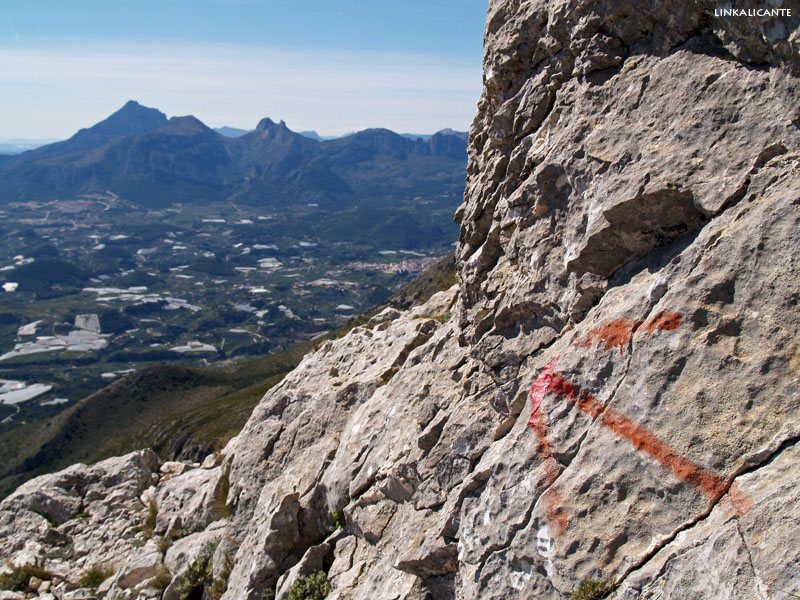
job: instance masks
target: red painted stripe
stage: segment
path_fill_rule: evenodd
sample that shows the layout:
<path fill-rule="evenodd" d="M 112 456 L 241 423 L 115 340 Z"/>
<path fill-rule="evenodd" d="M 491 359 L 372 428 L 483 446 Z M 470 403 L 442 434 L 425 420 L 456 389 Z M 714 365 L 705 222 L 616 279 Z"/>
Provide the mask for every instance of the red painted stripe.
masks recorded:
<path fill-rule="evenodd" d="M 594 420 L 598 420 L 616 434 L 626 439 L 639 451 L 645 452 L 684 481 L 694 486 L 714 502 L 728 491 L 726 501 L 735 514 L 742 515 L 752 507 L 752 501 L 716 474 L 680 455 L 645 428 L 637 424 L 620 412 L 613 409 L 554 371 L 560 357 L 556 357 L 540 373 L 530 388 L 531 410 L 528 426 L 536 431 L 537 439 L 537 450 L 543 459 L 545 485 L 550 486 L 560 472 L 560 466 L 554 458 L 547 424 L 542 411 L 542 402 L 548 393 L 554 394 L 558 400 L 563 398 Z M 585 337 L 573 345 L 591 347 L 595 341 L 605 342 L 605 351 L 619 346 L 621 355 L 636 331 L 646 331 L 650 336 L 656 331 L 672 331 L 682 325 L 682 314 L 675 312 L 661 312 L 646 321 L 635 319 L 617 319 L 606 323 L 592 330 Z M 568 515 L 561 505 L 563 499 L 556 489 L 549 487 L 542 498 L 549 527 L 557 533 L 563 532 L 568 522 Z"/>
<path fill-rule="evenodd" d="M 609 407 L 590 394 L 584 391 L 577 385 L 570 382 L 559 375 L 550 374 L 547 392 L 553 393 L 558 399 L 563 398 L 570 404 L 574 404 L 579 410 L 594 420 L 600 419 L 601 423 L 618 435 L 628 440 L 637 450 L 645 452 L 666 468 L 670 469 L 681 479 L 695 486 L 711 499 L 716 500 L 727 490 L 727 482 L 712 472 L 681 456 L 645 428 L 637 424 L 623 414 Z"/>
<path fill-rule="evenodd" d="M 559 491 L 551 486 L 561 472 L 561 467 L 553 456 L 547 423 L 541 412 L 541 404 L 550 387 L 554 369 L 560 357 L 556 356 L 539 375 L 531 386 L 529 394 L 532 408 L 528 426 L 535 430 L 537 438 L 537 451 L 542 458 L 543 474 L 542 485 L 547 488 L 541 499 L 549 529 L 555 535 L 560 535 L 566 528 L 570 516 L 563 507 L 563 499 Z"/>
<path fill-rule="evenodd" d="M 539 375 L 531 386 L 529 395 L 531 400 L 532 410 L 528 424 L 531 428 L 537 426 L 539 413 L 544 396 L 548 393 L 553 371 L 560 357 L 556 356 L 545 368 Z"/>

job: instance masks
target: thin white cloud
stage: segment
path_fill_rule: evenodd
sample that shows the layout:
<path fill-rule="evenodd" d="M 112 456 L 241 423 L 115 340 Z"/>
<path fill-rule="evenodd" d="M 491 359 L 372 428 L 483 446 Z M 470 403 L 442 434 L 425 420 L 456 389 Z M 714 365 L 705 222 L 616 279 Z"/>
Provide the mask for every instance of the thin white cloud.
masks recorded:
<path fill-rule="evenodd" d="M 8 20 L 9 24 L 17 43 L 21 45 L 21 41 L 17 31 L 14 25 L 13 21 L 9 15 Z"/>
<path fill-rule="evenodd" d="M 363 53 L 217 45 L 174 44 L 157 46 L 69 47 L 30 50 L 19 48 L 0 48 L 0 86 L 4 91 L 3 109 L 0 113 L 0 135 L 32 137 L 69 136 L 76 128 L 93 124 L 132 98 L 172 115 L 193 114 L 211 126 L 227 125 L 251 129 L 262 116 L 285 120 L 292 129 L 316 129 L 322 133 L 337 133 L 379 125 L 401 131 L 430 132 L 443 127 L 466 128 L 471 120 L 481 85 L 481 66 L 461 60 L 409 54 Z"/>

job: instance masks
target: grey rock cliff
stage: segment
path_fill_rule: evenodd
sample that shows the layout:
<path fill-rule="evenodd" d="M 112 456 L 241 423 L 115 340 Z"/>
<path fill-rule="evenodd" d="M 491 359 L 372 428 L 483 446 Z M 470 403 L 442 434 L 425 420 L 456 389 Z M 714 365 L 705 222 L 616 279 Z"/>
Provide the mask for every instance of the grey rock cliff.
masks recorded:
<path fill-rule="evenodd" d="M 165 599 L 185 595 L 191 566 L 213 551 L 206 596 L 235 600 L 286 597 L 295 578 L 323 568 L 336 599 L 567 598 L 586 580 L 615 583 L 613 598 L 775 598 L 800 594 L 800 447 L 800 257 L 800 23 L 796 5 L 792 17 L 716 18 L 711 2 L 503 1 L 490 2 L 485 36 L 484 89 L 470 136 L 467 193 L 459 211 L 458 285 L 405 314 L 389 313 L 316 350 L 263 399 L 240 434 L 202 466 L 158 465 L 147 451 L 33 480 L 0 504 L 1 557 L 19 564 L 42 564 L 60 575 L 51 591 L 64 598 L 87 564 L 113 563 L 118 570 L 96 592 L 109 598 L 161 597 L 148 575 L 167 568 Z M 87 509 L 89 523 L 73 516 Z"/>

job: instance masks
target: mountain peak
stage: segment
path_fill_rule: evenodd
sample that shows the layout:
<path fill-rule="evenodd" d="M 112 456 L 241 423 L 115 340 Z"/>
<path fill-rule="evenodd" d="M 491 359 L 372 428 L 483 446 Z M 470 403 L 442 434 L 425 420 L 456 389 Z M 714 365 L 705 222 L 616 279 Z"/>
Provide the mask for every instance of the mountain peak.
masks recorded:
<path fill-rule="evenodd" d="M 119 109 L 104 120 L 90 127 L 81 129 L 69 139 L 37 148 L 19 156 L 16 161 L 37 160 L 60 155 L 83 151 L 98 147 L 115 139 L 123 137 L 140 135 L 160 128 L 168 122 L 165 114 L 156 109 L 143 106 L 134 100 L 129 100 Z M 13 162 L 6 159 L 5 164 Z"/>
<path fill-rule="evenodd" d="M 131 99 L 126 102 L 120 110 L 134 110 L 138 108 L 147 108 L 140 104 L 136 101 Z"/>
<path fill-rule="evenodd" d="M 168 123 L 173 125 L 187 127 L 207 129 L 209 128 L 201 121 L 195 117 L 191 115 L 187 115 L 185 116 L 176 116 L 169 119 Z"/>
<path fill-rule="evenodd" d="M 446 128 L 436 132 L 434 135 L 443 135 L 454 136 L 467 141 L 468 137 L 468 132 L 457 131 L 450 128 Z"/>
<path fill-rule="evenodd" d="M 118 110 L 104 120 L 89 128 L 83 129 L 76 134 L 75 138 L 87 136 L 109 139 L 121 136 L 139 135 L 159 128 L 167 123 L 167 116 L 157 109 L 146 107 L 133 100 L 129 100 Z"/>
<path fill-rule="evenodd" d="M 278 129 L 282 129 L 289 130 L 284 120 L 280 120 L 279 123 L 276 123 L 267 117 L 261 120 L 258 124 L 256 128 L 256 132 L 264 132 L 273 130 Z"/>

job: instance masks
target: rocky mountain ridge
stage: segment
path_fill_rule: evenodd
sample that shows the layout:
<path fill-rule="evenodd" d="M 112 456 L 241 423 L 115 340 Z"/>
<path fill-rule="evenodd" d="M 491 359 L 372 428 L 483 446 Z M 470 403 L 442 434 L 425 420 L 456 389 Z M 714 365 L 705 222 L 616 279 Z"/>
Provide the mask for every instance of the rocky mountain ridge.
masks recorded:
<path fill-rule="evenodd" d="M 293 581 L 322 569 L 331 587 L 329 598 L 448 599 L 609 597 L 621 600 L 668 598 L 777 598 L 798 595 L 800 466 L 799 292 L 800 168 L 799 17 L 753 21 L 715 17 L 712 2 L 676 2 L 646 6 L 623 1 L 490 1 L 485 38 L 485 86 L 470 136 L 467 190 L 459 211 L 458 285 L 405 313 L 389 310 L 338 340 L 326 342 L 265 396 L 240 434 L 202 465 L 157 464 L 147 451 L 31 480 L 0 505 L 3 559 L 53 569 L 44 597 L 287 599 Z M 99 564 L 114 566 L 93 592 L 81 577 Z"/>
<path fill-rule="evenodd" d="M 283 123 L 263 118 L 255 130 L 232 138 L 210 128 L 191 115 L 168 118 L 161 112 L 129 100 L 119 111 L 92 127 L 81 130 L 69 139 L 0 160 L 0 202 L 45 201 L 78 195 L 111 192 L 142 206 L 168 206 L 175 202 L 209 202 L 231 200 L 259 205 L 282 207 L 295 202 L 313 202 L 336 206 L 349 206 L 391 189 L 414 196 L 425 191 L 435 177 L 462 185 L 467 139 L 455 132 L 443 129 L 425 141 L 407 138 L 386 129 L 371 129 L 333 140 L 315 140 L 292 131 Z"/>

